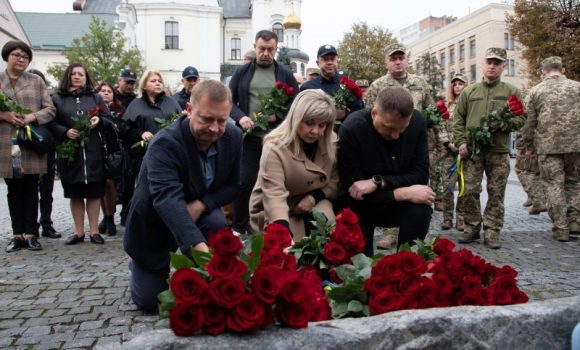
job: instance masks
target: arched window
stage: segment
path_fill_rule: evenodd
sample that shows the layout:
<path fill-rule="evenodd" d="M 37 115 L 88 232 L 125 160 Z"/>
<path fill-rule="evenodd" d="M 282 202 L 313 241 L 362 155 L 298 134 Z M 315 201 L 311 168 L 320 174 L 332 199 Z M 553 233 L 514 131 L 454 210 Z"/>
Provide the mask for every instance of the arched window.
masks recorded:
<path fill-rule="evenodd" d="M 292 62 L 291 64 L 293 73 L 297 73 L 297 66 L 295 62 Z"/>
<path fill-rule="evenodd" d="M 304 78 L 305 74 L 305 65 L 303 62 L 301 65 L 301 74 Z"/>
<path fill-rule="evenodd" d="M 276 34 L 278 38 L 278 42 L 284 42 L 284 29 L 281 23 L 275 23 L 272 28 L 272 31 Z"/>
<path fill-rule="evenodd" d="M 291 38 L 291 48 L 295 48 L 294 41 L 294 35 L 292 35 Z"/>

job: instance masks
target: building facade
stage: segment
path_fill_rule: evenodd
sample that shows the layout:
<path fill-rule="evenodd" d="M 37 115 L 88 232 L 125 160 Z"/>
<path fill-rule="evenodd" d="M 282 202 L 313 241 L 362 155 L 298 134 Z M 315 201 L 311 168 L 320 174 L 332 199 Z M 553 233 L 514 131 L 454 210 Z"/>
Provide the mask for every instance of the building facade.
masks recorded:
<path fill-rule="evenodd" d="M 418 22 L 404 28 L 399 31 L 399 41 L 403 44 L 407 46 L 412 44 L 426 37 L 445 26 L 451 23 L 457 19 L 456 17 L 447 16 L 437 17 L 430 16 Z"/>
<path fill-rule="evenodd" d="M 13 40 L 21 40 L 31 46 L 31 43 L 26 33 L 8 0 L 0 0 L 0 42 L 3 46 L 7 42 Z M 3 71 L 6 69 L 6 62 L 0 59 L 0 70 Z"/>
<path fill-rule="evenodd" d="M 408 51 L 412 54 L 409 58 L 409 65 L 419 73 L 420 57 L 428 53 L 437 59 L 441 66 L 441 81 L 445 92 L 444 97 L 449 99 L 449 83 L 455 73 L 462 73 L 468 75 L 471 84 L 482 80 L 482 63 L 487 49 L 491 47 L 500 47 L 506 49 L 508 59 L 501 79 L 519 88 L 523 87 L 527 82 L 518 72 L 526 68 L 525 63 L 521 57 L 521 52 L 517 50 L 517 43 L 507 30 L 505 19 L 507 14 L 513 14 L 513 6 L 501 4 L 490 4 L 481 9 L 453 22 L 424 38 L 408 46 Z"/>

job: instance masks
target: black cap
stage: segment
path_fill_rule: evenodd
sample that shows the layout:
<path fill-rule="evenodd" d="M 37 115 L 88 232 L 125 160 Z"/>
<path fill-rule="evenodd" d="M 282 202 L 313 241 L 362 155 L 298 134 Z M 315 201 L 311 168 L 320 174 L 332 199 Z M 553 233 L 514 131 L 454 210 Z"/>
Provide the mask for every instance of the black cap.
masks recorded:
<path fill-rule="evenodd" d="M 191 66 L 189 66 L 185 68 L 182 74 L 182 78 L 187 79 L 191 77 L 193 77 L 198 78 L 199 76 L 197 69 Z"/>
<path fill-rule="evenodd" d="M 137 80 L 137 75 L 133 70 L 129 69 L 125 69 L 121 72 L 120 77 L 122 78 L 126 81 L 133 81 L 133 82 Z"/>
<path fill-rule="evenodd" d="M 327 44 L 320 47 L 317 54 L 317 57 L 321 57 L 326 55 L 329 54 L 333 54 L 338 55 L 336 48 L 334 46 L 330 45 Z"/>

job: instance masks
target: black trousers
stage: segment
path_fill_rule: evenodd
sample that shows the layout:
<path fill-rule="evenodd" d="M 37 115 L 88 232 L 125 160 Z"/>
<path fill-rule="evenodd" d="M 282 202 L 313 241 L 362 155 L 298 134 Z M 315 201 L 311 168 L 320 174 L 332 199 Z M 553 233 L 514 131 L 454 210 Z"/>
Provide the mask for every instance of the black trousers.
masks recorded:
<path fill-rule="evenodd" d="M 130 260 L 129 264 L 129 268 L 131 272 L 130 281 L 130 288 L 132 300 L 138 308 L 146 312 L 155 312 L 159 306 L 158 294 L 168 289 L 167 279 L 169 279 L 170 265 L 168 264 L 157 270 L 151 269 L 140 264 L 134 260 Z M 206 214 L 202 215 L 198 220 L 196 224 L 206 238 L 210 232 L 217 232 L 218 229 L 227 228 L 225 216 L 219 207 Z"/>
<path fill-rule="evenodd" d="M 39 223 L 42 225 L 51 225 L 54 223 L 51 219 L 52 208 L 53 202 L 53 193 L 55 177 L 55 164 L 56 152 L 52 151 L 47 153 L 47 173 L 42 175 L 42 181 L 39 181 L 38 186 L 39 191 L 40 195 L 40 218 Z"/>
<path fill-rule="evenodd" d="M 431 207 L 423 204 L 416 204 L 409 202 L 399 202 L 383 206 L 363 201 L 357 201 L 350 199 L 344 202 L 357 214 L 365 242 L 364 254 L 370 257 L 374 256 L 374 233 L 375 227 L 399 227 L 398 243 L 398 247 L 406 243 L 414 246 L 414 240 L 419 239 L 424 239 L 428 233 L 432 212 Z"/>
<path fill-rule="evenodd" d="M 241 191 L 234 203 L 233 228 L 234 230 L 243 234 L 247 231 L 249 224 L 249 204 L 251 193 L 256 183 L 260 159 L 262 152 L 262 138 L 257 136 L 248 135 L 244 138 L 243 145 L 243 149 L 241 169 Z"/>
<path fill-rule="evenodd" d="M 38 188 L 39 174 L 29 174 L 20 179 L 10 179 L 6 178 L 8 205 L 12 223 L 13 234 L 35 234 L 37 223 L 39 199 L 38 194 Z"/>

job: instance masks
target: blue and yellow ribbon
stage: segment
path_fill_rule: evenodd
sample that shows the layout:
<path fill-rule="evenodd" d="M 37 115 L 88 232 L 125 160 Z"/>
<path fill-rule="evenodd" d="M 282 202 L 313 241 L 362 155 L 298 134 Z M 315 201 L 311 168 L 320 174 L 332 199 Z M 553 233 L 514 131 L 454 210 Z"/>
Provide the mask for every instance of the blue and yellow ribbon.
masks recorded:
<path fill-rule="evenodd" d="M 458 197 L 462 197 L 463 195 L 465 190 L 464 177 L 463 168 L 463 164 L 461 160 L 461 156 L 459 155 L 458 154 L 454 163 L 450 169 L 448 175 L 448 188 L 452 194 L 454 191 L 453 185 L 451 185 L 449 180 L 450 180 L 453 175 L 455 171 L 457 171 L 460 188 Z"/>
<path fill-rule="evenodd" d="M 28 140 L 32 141 L 32 137 L 34 134 L 34 137 L 41 141 L 43 140 L 43 136 L 39 134 L 29 125 L 26 125 L 22 128 L 24 128 L 26 135 L 26 136 Z M 18 132 L 19 130 L 17 129 L 15 134 L 13 138 L 17 138 Z"/>

